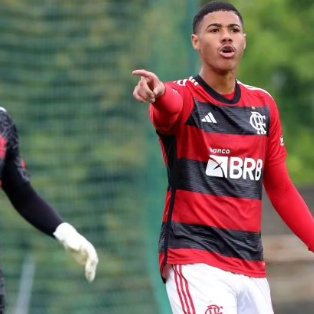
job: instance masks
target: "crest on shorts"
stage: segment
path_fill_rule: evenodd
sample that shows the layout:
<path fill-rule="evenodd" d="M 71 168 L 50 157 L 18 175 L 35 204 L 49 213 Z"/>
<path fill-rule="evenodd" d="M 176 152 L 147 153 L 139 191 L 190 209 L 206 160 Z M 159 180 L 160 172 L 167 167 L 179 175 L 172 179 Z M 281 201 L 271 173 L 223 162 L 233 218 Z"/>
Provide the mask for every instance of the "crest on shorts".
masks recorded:
<path fill-rule="evenodd" d="M 222 306 L 214 305 L 210 305 L 205 312 L 205 314 L 223 314 L 222 310 L 223 308 Z"/>

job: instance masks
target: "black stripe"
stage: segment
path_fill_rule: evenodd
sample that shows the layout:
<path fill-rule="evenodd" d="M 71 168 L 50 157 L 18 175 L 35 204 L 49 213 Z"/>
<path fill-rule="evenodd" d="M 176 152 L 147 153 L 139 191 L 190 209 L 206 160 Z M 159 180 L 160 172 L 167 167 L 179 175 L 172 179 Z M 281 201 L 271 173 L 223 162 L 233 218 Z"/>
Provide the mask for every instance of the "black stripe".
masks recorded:
<path fill-rule="evenodd" d="M 170 249 L 197 249 L 220 254 L 227 257 L 231 257 L 251 261 L 263 261 L 263 251 L 261 237 L 260 233 L 240 231 L 228 230 L 204 226 L 183 224 L 172 222 L 168 247 Z M 161 237 L 159 245 L 159 248 L 162 252 L 164 244 L 164 238 Z M 163 235 L 165 231 L 166 227 L 163 223 L 162 230 Z"/>
<path fill-rule="evenodd" d="M 170 188 L 170 186 L 174 186 L 175 182 L 175 180 L 173 177 L 174 173 L 175 174 L 173 170 L 176 162 L 177 156 L 177 141 L 175 136 L 173 135 L 164 135 L 158 132 L 157 133 L 159 136 L 163 149 L 164 152 L 167 158 L 167 173 L 169 186 L 168 187 L 168 191 Z"/>
<path fill-rule="evenodd" d="M 167 217 L 166 225 L 167 227 L 162 229 L 165 231 L 161 233 L 160 238 L 162 238 L 163 244 L 162 252 L 164 253 L 164 258 L 163 263 L 161 266 L 161 275 L 163 272 L 163 270 L 167 263 L 168 255 L 168 246 L 170 234 L 172 217 L 173 212 L 175 203 L 176 193 L 176 184 L 177 180 L 175 179 L 176 171 L 175 171 L 177 164 L 177 144 L 175 136 L 163 136 L 159 134 L 161 142 L 168 160 L 168 164 L 167 169 L 169 186 L 168 187 L 168 191 L 171 191 L 171 196 L 170 205 Z M 166 278 L 161 277 L 165 284 Z"/>
<path fill-rule="evenodd" d="M 239 135 L 250 135 L 267 136 L 269 131 L 270 119 L 269 107 L 254 107 L 254 104 L 250 107 L 244 107 L 218 106 L 208 103 L 195 102 L 195 106 L 192 113 L 187 122 L 187 125 L 193 126 L 203 130 L 209 133 L 217 133 Z M 266 118 L 260 122 L 265 123 L 265 127 L 263 128 L 267 133 L 261 132 L 257 129 L 249 122 L 254 111 Z M 214 122 L 202 121 L 210 112 L 216 121 Z"/>
<path fill-rule="evenodd" d="M 257 181 L 242 178 L 238 179 L 233 179 L 221 177 L 214 177 L 208 176 L 205 174 L 207 163 L 204 163 L 191 160 L 179 159 L 177 168 L 176 185 L 177 189 L 219 196 L 226 196 L 240 198 L 254 199 L 261 200 L 262 196 L 262 177 Z"/>

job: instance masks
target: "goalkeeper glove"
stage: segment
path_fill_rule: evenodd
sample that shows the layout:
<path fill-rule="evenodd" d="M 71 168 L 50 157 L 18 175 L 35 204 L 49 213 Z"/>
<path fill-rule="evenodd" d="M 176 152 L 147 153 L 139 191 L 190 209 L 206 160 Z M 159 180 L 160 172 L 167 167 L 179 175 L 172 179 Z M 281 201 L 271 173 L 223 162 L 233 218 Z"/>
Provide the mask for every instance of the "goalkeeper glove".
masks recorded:
<path fill-rule="evenodd" d="M 97 253 L 93 245 L 84 237 L 79 233 L 77 231 L 73 226 L 68 223 L 61 223 L 56 229 L 53 234 L 56 239 L 64 246 L 65 250 L 69 252 L 79 265 L 85 265 L 85 275 L 86 279 L 90 282 L 94 280 L 97 266 L 98 262 L 98 258 Z"/>

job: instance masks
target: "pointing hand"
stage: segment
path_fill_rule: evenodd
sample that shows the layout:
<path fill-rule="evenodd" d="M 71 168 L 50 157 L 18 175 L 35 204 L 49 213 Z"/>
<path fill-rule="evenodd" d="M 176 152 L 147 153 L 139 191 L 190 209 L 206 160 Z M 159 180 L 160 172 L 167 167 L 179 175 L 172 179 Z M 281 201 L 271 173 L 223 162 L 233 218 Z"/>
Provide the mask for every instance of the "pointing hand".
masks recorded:
<path fill-rule="evenodd" d="M 163 82 L 159 79 L 155 73 L 147 71 L 143 69 L 139 70 L 133 70 L 132 75 L 141 77 L 134 89 L 133 94 L 134 98 L 139 101 L 142 102 L 147 102 L 154 103 L 158 97 L 159 97 L 165 93 L 165 86 Z"/>

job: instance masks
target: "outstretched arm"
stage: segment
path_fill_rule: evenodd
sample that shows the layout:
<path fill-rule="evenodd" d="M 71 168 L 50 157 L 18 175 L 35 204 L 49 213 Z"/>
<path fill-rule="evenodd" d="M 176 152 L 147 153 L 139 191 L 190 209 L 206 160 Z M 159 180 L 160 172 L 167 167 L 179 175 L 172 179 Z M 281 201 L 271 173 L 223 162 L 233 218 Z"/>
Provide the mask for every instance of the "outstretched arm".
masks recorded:
<path fill-rule="evenodd" d="M 287 225 L 307 246 L 314 253 L 314 219 L 308 207 L 291 180 L 285 163 L 283 162 L 276 165 L 269 166 L 265 169 L 264 178 L 264 185 L 272 205 Z"/>

